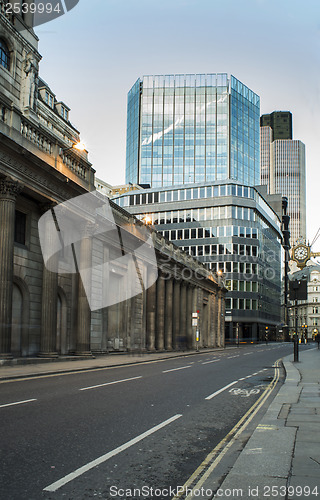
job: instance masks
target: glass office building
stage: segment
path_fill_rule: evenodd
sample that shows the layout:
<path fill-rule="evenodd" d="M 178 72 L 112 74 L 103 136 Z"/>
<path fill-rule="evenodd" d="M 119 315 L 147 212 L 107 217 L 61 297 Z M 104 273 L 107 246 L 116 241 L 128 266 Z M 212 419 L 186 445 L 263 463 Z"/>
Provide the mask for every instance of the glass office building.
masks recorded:
<path fill-rule="evenodd" d="M 291 246 L 301 237 L 306 239 L 306 173 L 305 146 L 300 140 L 284 139 L 273 139 L 281 134 L 279 132 L 275 134 L 272 128 L 272 122 L 270 126 L 264 126 L 265 120 L 261 120 L 262 125 L 261 128 L 261 184 L 266 185 L 269 194 L 281 194 L 288 198 L 288 214 L 290 217 L 289 229 L 291 234 L 290 238 Z M 282 135 L 285 136 L 290 135 L 290 123 L 288 117 L 285 123 L 289 122 L 288 131 L 284 131 Z M 282 115 L 286 116 L 289 112 L 283 113 L 278 112 L 280 118 L 284 119 Z M 272 115 L 262 115 L 262 119 Z M 281 121 L 277 129 L 281 128 Z"/>
<path fill-rule="evenodd" d="M 148 189 L 137 191 L 133 194 L 125 194 L 112 200 L 142 220 L 148 221 L 167 238 L 203 263 L 214 272 L 219 270 L 223 272 L 224 280 L 229 292 L 226 297 L 226 339 L 234 340 L 238 331 L 239 339 L 256 341 L 263 339 L 266 325 L 272 330 L 280 321 L 281 265 L 281 223 L 279 218 L 256 188 L 231 181 L 217 182 Z"/>
<path fill-rule="evenodd" d="M 229 179 L 233 179 L 247 185 L 257 185 L 260 181 L 260 138 L 259 134 L 260 102 L 259 96 L 235 78 L 226 74 L 184 74 L 176 75 L 145 76 L 137 81 L 128 93 L 127 116 L 126 181 L 156 187 Z"/>

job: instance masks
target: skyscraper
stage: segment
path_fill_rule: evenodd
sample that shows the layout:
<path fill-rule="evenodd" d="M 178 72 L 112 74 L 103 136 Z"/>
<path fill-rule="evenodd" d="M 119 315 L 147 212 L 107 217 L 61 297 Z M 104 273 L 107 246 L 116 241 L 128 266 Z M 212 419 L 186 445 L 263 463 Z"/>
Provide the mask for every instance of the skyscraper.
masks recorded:
<path fill-rule="evenodd" d="M 260 126 L 263 127 L 269 126 L 272 130 L 272 140 L 285 139 L 293 139 L 292 132 L 292 113 L 288 111 L 275 111 L 270 114 L 266 114 L 261 116 L 260 121 Z"/>
<path fill-rule="evenodd" d="M 258 96 L 234 77 L 226 74 L 186 74 L 176 75 L 146 76 L 139 78 L 128 93 L 126 177 L 126 182 L 145 184 L 156 187 L 231 179 L 250 185 L 260 184 L 259 150 L 259 126 L 260 100 Z"/>
<path fill-rule="evenodd" d="M 291 245 L 293 245 L 299 237 L 306 238 L 306 201 L 305 146 L 301 141 L 292 139 L 292 122 L 290 125 L 290 119 L 291 113 L 287 112 L 275 112 L 270 115 L 263 115 L 260 120 L 261 128 L 261 184 L 267 185 L 269 194 L 281 194 L 288 198 L 288 214 L 290 217 L 289 229 L 291 234 Z"/>

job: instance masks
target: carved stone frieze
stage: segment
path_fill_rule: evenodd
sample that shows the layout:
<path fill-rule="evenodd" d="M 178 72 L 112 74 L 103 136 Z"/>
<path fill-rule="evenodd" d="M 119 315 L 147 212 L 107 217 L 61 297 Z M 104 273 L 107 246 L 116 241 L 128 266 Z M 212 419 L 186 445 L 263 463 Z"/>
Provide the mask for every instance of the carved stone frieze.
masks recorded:
<path fill-rule="evenodd" d="M 60 199 L 70 199 L 70 192 L 62 187 L 62 183 L 61 181 L 55 185 L 53 184 L 52 179 L 48 179 L 43 175 L 37 173 L 29 167 L 23 165 L 19 162 L 3 152 L 0 152 L 0 168 L 2 163 L 6 167 L 10 167 L 18 172 L 24 176 L 31 181 L 33 185 L 36 183 L 41 186 L 46 188 L 56 195 Z"/>

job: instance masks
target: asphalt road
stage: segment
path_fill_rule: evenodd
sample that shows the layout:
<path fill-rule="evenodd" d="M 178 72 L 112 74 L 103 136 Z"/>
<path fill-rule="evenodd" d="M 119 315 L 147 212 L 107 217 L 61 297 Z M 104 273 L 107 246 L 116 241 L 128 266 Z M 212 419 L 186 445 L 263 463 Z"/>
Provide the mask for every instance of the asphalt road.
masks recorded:
<path fill-rule="evenodd" d="M 0 383 L 0 417 L 1 463 L 0 498 L 9 500 L 66 499 L 79 500 L 93 498 L 108 500 L 114 498 L 165 498 L 166 489 L 183 485 L 211 450 L 219 443 L 259 397 L 274 375 L 273 363 L 292 352 L 292 344 L 245 345 L 232 349 L 153 362 L 80 373 Z M 133 489 L 141 488 L 146 495 L 133 495 Z M 151 494 L 151 488 L 160 490 Z"/>

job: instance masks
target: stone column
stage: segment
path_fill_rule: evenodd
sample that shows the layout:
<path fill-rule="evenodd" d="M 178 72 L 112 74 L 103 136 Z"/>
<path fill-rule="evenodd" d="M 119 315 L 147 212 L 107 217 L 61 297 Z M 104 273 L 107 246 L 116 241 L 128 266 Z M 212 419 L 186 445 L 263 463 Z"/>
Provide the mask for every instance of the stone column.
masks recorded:
<path fill-rule="evenodd" d="M 193 288 L 190 284 L 187 288 L 187 311 L 186 322 L 187 342 L 187 347 L 188 349 L 192 349 L 193 345 L 193 341 L 192 322 L 192 313 L 193 311 L 192 306 L 193 292 Z"/>
<path fill-rule="evenodd" d="M 87 296 L 91 294 L 92 276 L 92 237 L 91 235 L 94 225 L 90 222 L 86 224 L 86 233 L 80 243 L 79 254 L 79 269 L 82 275 L 79 275 L 78 302 L 77 323 L 76 355 L 81 356 L 92 356 L 90 343 L 91 329 L 91 311 Z"/>
<path fill-rule="evenodd" d="M 177 279 L 174 282 L 173 310 L 173 348 L 176 349 L 179 347 L 180 337 L 180 283 Z"/>
<path fill-rule="evenodd" d="M 181 302 L 180 307 L 180 326 L 181 346 L 184 350 L 185 349 L 187 344 L 187 331 L 186 327 L 187 321 L 186 323 L 187 315 L 187 286 L 186 284 L 183 280 L 181 283 L 181 293 L 180 298 Z"/>
<path fill-rule="evenodd" d="M 58 355 L 56 348 L 57 334 L 57 311 L 58 289 L 58 273 L 49 271 L 44 264 L 42 278 L 42 292 L 41 315 L 40 351 L 38 355 L 41 357 L 57 357 Z M 45 240 L 46 248 L 50 248 L 55 240 L 56 239 L 55 226 L 53 223 L 53 219 L 48 217 L 46 227 Z M 46 203 L 41 206 L 42 212 L 44 213 L 55 207 L 55 203 Z M 58 268 L 58 257 L 53 255 L 50 259 L 50 265 L 54 267 L 54 259 L 56 263 L 56 268 Z"/>
<path fill-rule="evenodd" d="M 166 279 L 166 284 L 165 307 L 165 348 L 168 352 L 172 350 L 173 325 L 173 280 L 171 277 Z"/>
<path fill-rule="evenodd" d="M 198 291 L 197 287 L 195 287 L 193 288 L 192 299 L 192 312 L 197 312 L 198 308 Z M 199 319 L 198 321 L 198 326 L 193 328 L 193 329 L 192 348 L 195 349 L 196 347 L 196 330 L 199 329 Z"/>
<path fill-rule="evenodd" d="M 164 324 L 165 318 L 165 280 L 163 274 L 159 272 L 159 276 L 157 282 L 157 311 L 156 309 L 157 327 L 156 329 L 157 333 L 156 344 L 157 350 L 164 350 L 164 330 L 165 322 Z"/>
<path fill-rule="evenodd" d="M 157 284 L 155 281 L 147 290 L 147 312 L 146 316 L 147 334 L 146 336 L 147 340 L 147 349 L 150 351 L 155 351 L 155 342 L 156 320 L 156 292 Z M 149 273 L 155 273 L 157 272 L 153 269 L 148 270 Z M 152 278 L 154 276 L 151 276 L 150 281 L 153 281 Z"/>
<path fill-rule="evenodd" d="M 8 178 L 0 181 L 0 358 L 11 358 L 11 336 L 13 277 L 14 238 L 15 212 L 15 207 L 16 199 L 22 188 L 18 183 Z"/>
<path fill-rule="evenodd" d="M 213 301 L 213 321 L 214 341 L 214 347 L 218 347 L 219 346 L 218 331 L 218 308 L 217 293 L 215 290 L 213 293 L 212 303 Z"/>
<path fill-rule="evenodd" d="M 208 310 L 208 321 L 207 325 L 208 337 L 208 347 L 211 348 L 213 347 L 213 336 L 211 326 L 212 305 L 212 303 L 211 294 L 209 291 L 208 298 L 208 302 L 207 306 Z"/>
<path fill-rule="evenodd" d="M 221 330 L 221 299 L 220 292 L 218 292 L 217 297 L 218 306 L 217 307 L 217 331 L 218 343 L 218 347 L 222 347 Z"/>
<path fill-rule="evenodd" d="M 220 337 L 221 347 L 224 347 L 225 345 L 225 302 L 224 297 L 222 292 L 221 291 L 219 295 L 220 297 Z"/>

